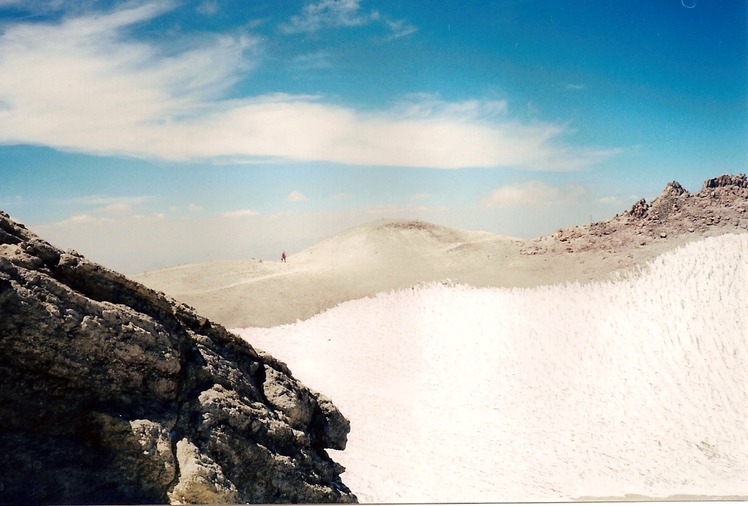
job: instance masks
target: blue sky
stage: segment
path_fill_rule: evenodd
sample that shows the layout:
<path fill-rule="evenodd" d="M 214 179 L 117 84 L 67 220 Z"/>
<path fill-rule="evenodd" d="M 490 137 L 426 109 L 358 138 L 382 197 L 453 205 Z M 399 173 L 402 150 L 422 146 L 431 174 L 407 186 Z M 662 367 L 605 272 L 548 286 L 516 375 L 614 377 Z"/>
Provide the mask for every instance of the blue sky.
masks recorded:
<path fill-rule="evenodd" d="M 748 145 L 748 3 L 743 0 L 571 1 L 372 1 L 368 0 L 254 1 L 132 1 L 0 0 L 0 207 L 58 246 L 74 249 L 113 268 L 129 272 L 171 264 L 221 258 L 276 258 L 282 248 L 292 253 L 353 225 L 381 218 L 416 218 L 456 227 L 526 237 L 549 233 L 560 227 L 609 218 L 639 198 L 652 198 L 674 178 L 695 192 L 703 180 L 724 173 L 746 172 Z"/>

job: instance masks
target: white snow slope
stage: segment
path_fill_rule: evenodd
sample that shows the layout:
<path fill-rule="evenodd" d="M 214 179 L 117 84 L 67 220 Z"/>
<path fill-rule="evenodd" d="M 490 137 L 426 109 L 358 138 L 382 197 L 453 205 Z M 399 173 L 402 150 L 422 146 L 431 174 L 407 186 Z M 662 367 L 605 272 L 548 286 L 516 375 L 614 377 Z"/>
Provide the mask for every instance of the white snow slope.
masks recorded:
<path fill-rule="evenodd" d="M 637 274 L 614 282 L 521 289 L 476 289 L 463 286 L 430 285 L 348 302 L 306 321 L 268 329 L 250 328 L 236 331 L 256 346 L 285 361 L 305 384 L 330 396 L 353 425 L 347 449 L 331 456 L 348 468 L 343 481 L 365 502 L 559 501 L 583 497 L 618 497 L 629 493 L 662 498 L 677 494 L 717 496 L 748 496 L 748 236 L 727 235 L 697 242 L 657 258 Z"/>

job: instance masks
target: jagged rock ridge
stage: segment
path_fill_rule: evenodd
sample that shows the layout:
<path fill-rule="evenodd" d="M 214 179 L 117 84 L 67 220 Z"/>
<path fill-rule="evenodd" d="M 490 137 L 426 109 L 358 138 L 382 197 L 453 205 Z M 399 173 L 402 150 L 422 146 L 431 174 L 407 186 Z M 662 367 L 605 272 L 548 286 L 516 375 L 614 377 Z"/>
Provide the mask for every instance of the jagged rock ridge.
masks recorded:
<path fill-rule="evenodd" d="M 330 400 L 299 383 L 283 363 L 258 351 L 218 325 L 198 316 L 193 310 L 69 251 L 58 250 L 0 212 L 0 444 L 4 457 L 0 462 L 0 503 L 327 502 L 355 502 L 355 496 L 339 481 L 342 468 L 330 459 L 324 448 L 345 449 L 349 424 Z"/>
<path fill-rule="evenodd" d="M 548 237 L 549 240 L 525 249 L 526 254 L 535 254 L 561 248 L 570 253 L 592 251 L 620 251 L 633 245 L 644 246 L 654 241 L 691 234 L 701 237 L 730 232 L 745 232 L 748 228 L 748 179 L 745 174 L 724 175 L 705 181 L 698 193 L 692 194 L 676 181 L 669 182 L 660 195 L 651 202 L 641 199 L 628 210 L 607 221 L 560 230 Z"/>

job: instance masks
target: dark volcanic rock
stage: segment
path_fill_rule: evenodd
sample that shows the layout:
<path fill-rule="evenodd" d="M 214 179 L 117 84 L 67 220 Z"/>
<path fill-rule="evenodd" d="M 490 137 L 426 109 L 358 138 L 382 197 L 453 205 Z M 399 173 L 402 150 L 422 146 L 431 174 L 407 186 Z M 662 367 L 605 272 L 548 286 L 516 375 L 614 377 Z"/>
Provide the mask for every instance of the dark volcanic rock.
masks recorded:
<path fill-rule="evenodd" d="M 355 497 L 339 480 L 343 469 L 329 458 L 324 448 L 345 449 L 349 424 L 329 400 L 298 383 L 284 364 L 258 351 L 226 330 L 195 314 L 193 310 L 103 267 L 86 260 L 74 252 L 61 252 L 0 212 L 0 449 L 0 503 L 314 502 L 355 501 Z"/>

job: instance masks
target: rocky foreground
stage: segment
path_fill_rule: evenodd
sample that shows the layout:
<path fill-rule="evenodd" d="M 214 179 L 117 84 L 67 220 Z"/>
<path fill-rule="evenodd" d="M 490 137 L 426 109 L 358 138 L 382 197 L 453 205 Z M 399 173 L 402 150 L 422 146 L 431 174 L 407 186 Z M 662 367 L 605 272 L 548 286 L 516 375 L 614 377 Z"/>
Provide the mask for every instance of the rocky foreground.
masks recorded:
<path fill-rule="evenodd" d="M 330 459 L 324 448 L 345 449 L 349 423 L 330 400 L 299 383 L 283 363 L 256 350 L 221 327 L 201 317 L 190 308 L 85 259 L 73 251 L 61 252 L 0 212 L 0 450 L 0 503 L 333 502 L 353 502 L 357 499 L 339 479 L 343 468 Z"/>

